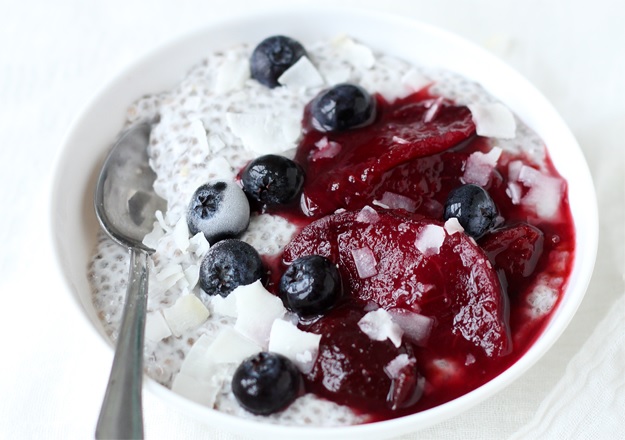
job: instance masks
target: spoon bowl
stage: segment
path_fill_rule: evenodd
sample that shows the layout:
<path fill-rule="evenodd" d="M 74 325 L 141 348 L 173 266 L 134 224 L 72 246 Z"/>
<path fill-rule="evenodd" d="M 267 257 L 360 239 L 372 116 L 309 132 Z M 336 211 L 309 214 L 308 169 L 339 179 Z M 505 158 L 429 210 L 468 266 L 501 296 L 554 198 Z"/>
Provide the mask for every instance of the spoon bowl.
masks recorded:
<path fill-rule="evenodd" d="M 96 187 L 94 203 L 97 217 L 101 227 L 117 242 L 124 247 L 140 249 L 149 253 L 154 251 L 142 243 L 143 237 L 152 230 L 155 212 L 166 208 L 165 201 L 154 193 L 153 184 L 156 177 L 148 162 L 147 146 L 149 141 L 150 129 L 149 123 L 143 122 L 132 127 L 123 133 L 112 149 L 103 166 Z"/>
<path fill-rule="evenodd" d="M 142 400 L 141 395 L 143 368 L 143 349 L 148 283 L 148 257 L 154 251 L 142 243 L 143 237 L 151 231 L 156 211 L 166 209 L 165 201 L 154 193 L 153 184 L 156 176 L 149 165 L 147 150 L 151 126 L 145 122 L 133 126 L 121 135 L 104 163 L 97 182 L 94 200 L 96 215 L 101 226 L 113 240 L 130 250 L 130 269 L 122 322 L 108 385 L 96 429 L 96 438 L 143 438 Z"/>

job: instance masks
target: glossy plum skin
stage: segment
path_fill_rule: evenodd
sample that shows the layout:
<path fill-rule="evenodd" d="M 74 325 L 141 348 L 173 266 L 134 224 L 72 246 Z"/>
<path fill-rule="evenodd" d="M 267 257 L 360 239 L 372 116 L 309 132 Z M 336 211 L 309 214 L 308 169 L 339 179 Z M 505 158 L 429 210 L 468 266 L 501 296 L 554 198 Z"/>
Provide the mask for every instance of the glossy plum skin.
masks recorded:
<path fill-rule="evenodd" d="M 449 101 L 440 101 L 437 117 L 429 122 L 423 122 L 433 101 L 416 94 L 395 102 L 392 106 L 376 94 L 376 115 L 373 123 L 361 128 L 329 133 L 317 130 L 311 116 L 314 101 L 307 107 L 304 117 L 304 136 L 298 148 L 295 159 L 302 167 L 307 176 L 301 203 L 304 214 L 311 217 L 317 217 L 329 214 L 340 208 L 358 209 L 377 198 L 385 180 L 400 184 L 418 183 L 414 179 L 428 178 L 438 168 L 432 164 L 424 164 L 423 175 L 399 179 L 386 179 L 386 174 L 395 171 L 402 165 L 421 159 L 428 161 L 475 136 L 475 127 L 468 108 L 454 105 Z M 335 155 L 316 159 L 319 142 L 324 138 L 340 147 Z M 423 193 L 423 188 L 413 188 L 416 195 Z"/>
<path fill-rule="evenodd" d="M 430 339 L 432 343 L 460 348 L 466 353 L 495 357 L 507 354 L 510 350 L 509 331 L 507 324 L 507 298 L 503 294 L 497 274 L 482 249 L 466 235 L 461 233 L 447 235 L 437 252 L 421 252 L 414 244 L 429 226 L 443 228 L 440 223 L 389 212 L 380 212 L 378 220 L 373 224 L 358 221 L 358 212 L 345 212 L 323 218 L 307 226 L 286 248 L 283 257 L 287 263 L 300 255 L 321 254 L 338 265 L 346 282 L 346 289 L 357 302 L 374 303 L 386 309 L 397 308 L 436 317 L 438 325 Z M 351 250 L 364 247 L 370 249 L 375 257 L 377 274 L 366 278 L 360 277 Z"/>

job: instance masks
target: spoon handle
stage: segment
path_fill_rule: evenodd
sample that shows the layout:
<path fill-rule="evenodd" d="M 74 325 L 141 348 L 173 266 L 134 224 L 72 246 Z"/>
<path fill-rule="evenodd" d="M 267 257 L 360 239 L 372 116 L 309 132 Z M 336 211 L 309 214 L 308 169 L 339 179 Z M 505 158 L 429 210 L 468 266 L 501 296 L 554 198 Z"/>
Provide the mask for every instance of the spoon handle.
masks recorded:
<path fill-rule="evenodd" d="M 148 254 L 141 250 L 130 249 L 130 267 L 126 301 L 110 376 L 105 396 L 98 421 L 95 435 L 96 439 L 143 439 L 142 400 L 143 352 L 148 282 Z"/>

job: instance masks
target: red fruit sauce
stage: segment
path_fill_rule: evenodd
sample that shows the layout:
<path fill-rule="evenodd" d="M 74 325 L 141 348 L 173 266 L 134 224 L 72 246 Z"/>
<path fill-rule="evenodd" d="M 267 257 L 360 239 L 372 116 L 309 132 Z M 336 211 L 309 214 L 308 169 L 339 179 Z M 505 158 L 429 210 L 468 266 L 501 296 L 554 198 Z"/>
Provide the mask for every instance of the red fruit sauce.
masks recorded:
<path fill-rule="evenodd" d="M 326 315 L 300 324 L 300 328 L 322 335 L 319 355 L 312 372 L 305 377 L 307 391 L 352 408 L 357 413 L 369 415 L 368 421 L 390 419 L 430 408 L 458 397 L 491 380 L 520 358 L 537 338 L 549 319 L 550 313 L 535 317 L 528 303 L 537 280 L 560 280 L 557 290 L 561 294 L 570 272 L 574 247 L 574 228 L 565 188 L 557 215 L 547 222 L 523 204 L 514 204 L 506 192 L 508 181 L 508 163 L 516 159 L 531 167 L 540 168 L 527 157 L 503 152 L 486 188 L 495 202 L 502 218 L 497 228 L 476 241 L 461 232 L 446 237 L 438 253 L 421 253 L 414 244 L 425 227 L 443 225 L 443 207 L 449 191 L 461 185 L 467 158 L 474 152 L 488 152 L 491 148 L 488 139 L 477 136 L 469 109 L 447 100 L 438 99 L 423 91 L 389 104 L 377 95 L 377 119 L 369 126 L 337 133 L 318 132 L 311 124 L 309 108 L 305 112 L 303 125 L 304 135 L 294 158 L 307 173 L 300 206 L 269 210 L 302 227 L 280 258 L 267 260 L 270 274 L 268 288 L 277 294 L 277 282 L 289 263 L 302 255 L 321 254 L 338 264 L 347 295 Z M 369 311 L 378 307 L 411 311 L 435 319 L 427 342 L 412 340 L 404 334 L 400 348 L 387 341 L 373 341 L 356 324 Z M 368 247 L 375 257 L 377 274 L 361 279 L 351 251 Z M 373 202 L 383 200 L 386 192 L 408 197 L 407 209 L 386 209 Z M 401 353 L 417 360 L 392 377 L 384 368 Z M 373 220 L 358 221 L 359 210 L 368 205 L 376 210 Z M 548 157 L 542 173 L 560 178 Z"/>

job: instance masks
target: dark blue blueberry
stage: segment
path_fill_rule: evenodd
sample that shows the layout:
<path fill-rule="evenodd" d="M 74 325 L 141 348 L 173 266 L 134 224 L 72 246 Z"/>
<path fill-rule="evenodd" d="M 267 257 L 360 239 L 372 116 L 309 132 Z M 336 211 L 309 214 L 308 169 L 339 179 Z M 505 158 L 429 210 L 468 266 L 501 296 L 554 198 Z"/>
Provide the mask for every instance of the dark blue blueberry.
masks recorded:
<path fill-rule="evenodd" d="M 292 361 L 280 354 L 267 352 L 261 352 L 244 360 L 236 370 L 232 380 L 232 390 L 235 397 L 241 406 L 253 414 L 262 415 L 268 415 L 284 409 L 296 399 L 303 388 L 303 382 L 301 374 Z"/>
<path fill-rule="evenodd" d="M 243 186 L 243 190 L 253 199 L 269 206 L 286 204 L 292 201 L 300 194 L 304 180 L 304 173 L 300 166 L 291 160 L 285 157 L 277 155 L 264 155 L 252 161 L 246 166 L 241 175 L 241 181 Z"/>
<path fill-rule="evenodd" d="M 224 238 L 235 237 L 247 229 L 249 223 L 250 213 L 249 203 L 244 193 L 236 183 L 217 180 L 210 182 L 199 187 L 193 195 L 187 213 L 187 223 L 189 230 L 192 235 L 202 232 L 208 241 L 212 244 Z"/>
<path fill-rule="evenodd" d="M 343 293 L 341 278 L 336 265 L 326 258 L 318 255 L 299 257 L 290 265 L 281 278 L 279 286 L 280 294 L 289 309 L 303 317 L 309 317 L 322 314 L 334 306 Z"/>
<path fill-rule="evenodd" d="M 261 258 L 257 251 L 250 245 L 242 241 L 234 239 L 229 239 L 218 242 L 210 248 L 201 262 L 200 271 L 200 287 L 209 295 L 220 295 L 226 298 L 237 286 L 250 284 L 263 277 L 264 270 Z"/>
<path fill-rule="evenodd" d="M 278 78 L 301 57 L 306 55 L 306 51 L 300 43 L 288 37 L 279 35 L 266 38 L 254 49 L 250 60 L 251 76 L 264 85 L 271 88 L 279 87 Z"/>
<path fill-rule="evenodd" d="M 465 184 L 451 191 L 448 196 L 445 206 L 444 216 L 445 220 L 456 217 L 466 233 L 476 239 L 478 239 L 495 226 L 498 215 L 498 210 L 494 202 L 486 190 L 479 186 L 472 184 Z"/>
<path fill-rule="evenodd" d="M 366 90 L 359 86 L 351 84 L 339 84 L 320 93 L 313 101 L 311 107 L 313 121 L 313 126 L 320 131 L 341 131 L 366 125 L 373 121 L 375 117 L 375 100 Z"/>

